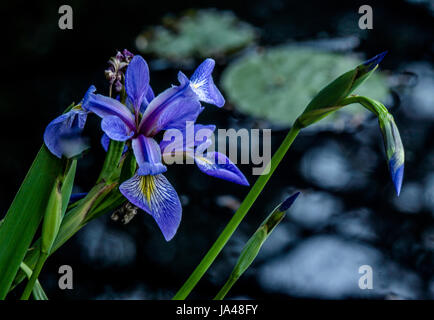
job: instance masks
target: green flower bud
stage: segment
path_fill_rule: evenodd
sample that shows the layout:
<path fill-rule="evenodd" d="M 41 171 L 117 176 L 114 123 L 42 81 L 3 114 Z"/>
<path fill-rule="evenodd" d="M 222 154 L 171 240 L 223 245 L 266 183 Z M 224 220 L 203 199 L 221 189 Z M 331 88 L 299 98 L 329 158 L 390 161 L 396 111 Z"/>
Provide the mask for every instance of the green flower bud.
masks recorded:
<path fill-rule="evenodd" d="M 379 63 L 383 58 L 387 52 L 383 52 L 358 66 L 354 69 L 343 74 L 336 79 L 320 91 L 310 102 L 303 113 L 299 116 L 294 125 L 299 128 L 304 128 L 320 120 L 330 114 L 343 107 L 340 103 L 367 79 L 377 68 Z"/>
<path fill-rule="evenodd" d="M 57 179 L 49 197 L 46 210 L 44 217 L 42 228 L 42 235 L 41 252 L 48 254 L 50 251 L 59 230 L 62 219 L 62 205 L 61 182 Z"/>

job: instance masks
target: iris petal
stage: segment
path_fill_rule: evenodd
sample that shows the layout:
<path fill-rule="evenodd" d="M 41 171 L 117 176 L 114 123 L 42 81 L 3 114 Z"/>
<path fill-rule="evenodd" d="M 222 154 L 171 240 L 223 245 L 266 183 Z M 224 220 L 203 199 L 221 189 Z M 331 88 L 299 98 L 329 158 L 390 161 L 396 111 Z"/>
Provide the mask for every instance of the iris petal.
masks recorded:
<path fill-rule="evenodd" d="M 141 106 L 143 99 L 148 92 L 149 82 L 149 69 L 147 64 L 145 60 L 140 56 L 136 55 L 131 61 L 128 66 L 125 76 L 125 82 L 126 92 L 136 111 Z"/>
<path fill-rule="evenodd" d="M 141 176 L 136 174 L 130 179 L 121 184 L 119 188 L 120 192 L 133 204 L 145 211 L 153 217 L 157 223 L 167 241 L 171 240 L 175 234 L 179 226 L 182 215 L 182 207 L 178 196 L 175 190 L 165 177 L 161 174 L 152 176 Z"/>
<path fill-rule="evenodd" d="M 154 175 L 162 173 L 168 170 L 161 162 L 161 153 L 160 148 L 157 142 L 152 138 L 140 135 L 132 140 L 132 146 L 136 160 L 139 166 L 138 173 L 140 175 Z"/>
<path fill-rule="evenodd" d="M 212 73 L 216 62 L 212 59 L 208 58 L 196 69 L 190 80 L 192 88 L 198 96 L 200 101 L 201 101 L 215 105 L 218 107 L 222 107 L 225 103 L 225 100 L 222 95 L 218 89 L 215 85 L 212 77 Z"/>
<path fill-rule="evenodd" d="M 195 155 L 195 160 L 196 164 L 201 171 L 208 175 L 226 180 L 242 185 L 249 186 L 249 183 L 245 177 L 232 161 L 222 154 L 218 152 L 210 152 L 206 157 L 200 156 Z"/>
<path fill-rule="evenodd" d="M 44 140 L 45 144 L 52 154 L 61 159 L 62 155 L 69 157 L 73 157 L 85 149 L 85 147 L 78 146 L 71 149 L 69 143 L 67 146 L 65 139 L 72 136 L 76 137 L 79 136 L 84 127 L 87 116 L 87 112 L 80 109 L 73 109 L 68 112 L 59 116 L 49 123 L 46 128 L 44 134 Z M 74 139 L 76 145 L 84 145 L 80 139 Z M 74 154 L 71 154 L 70 150 L 74 149 Z"/>
<path fill-rule="evenodd" d="M 181 129 L 186 126 L 186 121 L 195 121 L 200 113 L 203 109 L 201 106 L 196 94 L 192 91 L 187 78 L 187 81 L 181 81 L 180 86 L 174 86 L 166 90 L 153 99 L 144 112 L 138 131 L 147 136 L 152 136 L 158 133 L 159 131 L 174 128 Z"/>
<path fill-rule="evenodd" d="M 164 154 L 167 147 L 171 147 L 167 151 L 168 153 L 179 152 L 183 152 L 187 150 L 187 149 L 191 149 L 200 144 L 203 143 L 210 138 L 215 130 L 215 125 L 209 125 L 195 124 L 192 122 L 188 122 L 185 128 L 179 130 L 172 130 L 170 129 L 165 132 L 160 145 L 161 152 Z M 181 137 L 176 136 L 181 134 Z"/>
<path fill-rule="evenodd" d="M 125 141 L 129 139 L 134 135 L 134 131 L 130 130 L 130 129 L 119 117 L 115 116 L 107 116 L 102 119 L 101 124 L 102 129 L 107 135 L 110 139 L 118 141 Z"/>
<path fill-rule="evenodd" d="M 140 113 L 143 113 L 146 109 L 149 104 L 155 97 L 153 90 L 152 90 L 151 86 L 149 86 L 146 94 L 145 97 L 142 102 L 140 108 Z"/>
<path fill-rule="evenodd" d="M 103 148 L 107 153 L 109 146 L 111 139 L 104 133 L 102 136 L 100 141 Z M 123 153 L 124 153 L 128 150 L 128 146 L 126 144 L 124 147 Z"/>
<path fill-rule="evenodd" d="M 129 109 L 119 101 L 115 99 L 98 94 L 91 93 L 85 98 L 83 102 L 83 108 L 92 112 L 103 118 L 107 116 L 116 116 L 120 118 L 131 130 L 135 130 L 135 119 L 133 115 Z"/>

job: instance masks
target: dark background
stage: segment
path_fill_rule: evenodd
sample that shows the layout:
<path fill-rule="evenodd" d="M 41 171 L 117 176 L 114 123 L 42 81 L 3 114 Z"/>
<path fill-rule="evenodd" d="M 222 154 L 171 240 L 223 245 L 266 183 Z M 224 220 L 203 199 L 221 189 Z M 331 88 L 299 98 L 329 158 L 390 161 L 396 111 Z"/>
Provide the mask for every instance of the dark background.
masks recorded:
<path fill-rule="evenodd" d="M 355 132 L 322 132 L 318 134 L 301 134 L 259 199 L 225 250 L 191 295 L 195 298 L 212 298 L 219 289 L 230 272 L 242 246 L 268 212 L 287 195 L 297 189 L 304 191 L 292 214 L 275 232 L 254 264 L 228 295 L 232 298 L 410 298 L 434 299 L 434 225 L 432 220 L 434 210 L 433 87 L 433 6 L 430 2 L 404 1 L 235 1 L 63 1 L 11 2 L 3 4 L 1 64 L 0 108 L 2 155 L 0 159 L 0 217 L 6 211 L 41 145 L 45 126 L 73 101 L 78 102 L 91 83 L 102 92 L 108 87 L 103 74 L 108 58 L 124 47 L 135 53 L 134 39 L 146 26 L 158 24 L 166 13 L 178 13 L 190 8 L 214 8 L 231 10 L 240 18 L 258 28 L 261 33 L 260 46 L 272 46 L 287 42 L 357 36 L 361 44 L 353 50 L 369 57 L 385 50 L 390 52 L 380 67 L 396 79 L 408 79 L 392 89 L 393 99 L 392 109 L 406 150 L 405 178 L 401 197 L 397 200 L 390 181 L 378 128 L 375 119 L 370 120 Z M 194 269 L 233 214 L 233 210 L 222 204 L 223 195 L 240 202 L 249 190 L 204 175 L 191 165 L 171 167 L 167 175 L 184 202 L 182 223 L 175 238 L 167 244 L 148 214 L 142 213 L 126 226 L 111 221 L 109 216 L 103 217 L 87 226 L 51 258 L 42 273 L 41 282 L 51 299 L 166 299 L 171 297 Z M 87 191 L 96 179 L 105 154 L 99 144 L 100 132 L 98 119 L 91 117 L 86 128 L 93 150 L 80 161 L 75 191 Z M 229 128 L 235 123 L 248 127 L 252 122 L 233 111 L 208 108 L 201 117 L 201 123 L 216 123 L 219 128 Z M 151 72 L 151 84 L 157 93 L 174 83 L 177 69 Z M 374 290 L 361 290 L 357 287 L 358 265 L 370 264 L 374 271 Z M 57 287 L 58 269 L 61 264 L 71 265 L 74 271 L 74 289 L 63 291 Z M 58 29 L 58 7 L 63 4 L 70 4 L 74 11 L 74 30 Z M 358 29 L 358 8 L 363 4 L 372 5 L 374 12 L 374 30 Z M 275 130 L 273 134 L 273 151 L 277 148 L 287 132 Z M 255 180 L 249 166 L 240 166 L 252 184 Z M 318 159 L 331 160 L 330 167 L 318 166 Z"/>

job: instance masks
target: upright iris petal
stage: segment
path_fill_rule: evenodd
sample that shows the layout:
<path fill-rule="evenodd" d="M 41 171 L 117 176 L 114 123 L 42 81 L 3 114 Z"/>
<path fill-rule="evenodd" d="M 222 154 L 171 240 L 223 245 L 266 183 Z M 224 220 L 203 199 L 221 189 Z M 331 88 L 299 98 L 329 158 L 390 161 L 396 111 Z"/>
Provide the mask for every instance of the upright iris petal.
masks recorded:
<path fill-rule="evenodd" d="M 138 113 L 144 99 L 148 93 L 149 87 L 149 69 L 147 64 L 145 60 L 140 56 L 136 55 L 131 61 L 128 66 L 125 76 L 125 82 L 126 92 L 130 100 L 134 107 L 135 112 Z"/>
<path fill-rule="evenodd" d="M 175 234 L 180 224 L 182 213 L 182 207 L 178 196 L 174 188 L 162 174 L 141 176 L 136 174 L 135 176 L 121 184 L 119 189 L 124 196 L 132 203 L 145 211 L 153 217 L 157 223 L 167 241 L 171 240 Z"/>
<path fill-rule="evenodd" d="M 143 114 L 141 122 L 139 126 L 139 132 L 147 136 L 152 136 L 163 130 L 174 128 L 184 128 L 187 121 L 195 121 L 202 110 L 203 110 L 197 97 L 190 87 L 188 80 L 180 79 L 180 85 L 168 89 L 153 99 L 147 107 Z"/>

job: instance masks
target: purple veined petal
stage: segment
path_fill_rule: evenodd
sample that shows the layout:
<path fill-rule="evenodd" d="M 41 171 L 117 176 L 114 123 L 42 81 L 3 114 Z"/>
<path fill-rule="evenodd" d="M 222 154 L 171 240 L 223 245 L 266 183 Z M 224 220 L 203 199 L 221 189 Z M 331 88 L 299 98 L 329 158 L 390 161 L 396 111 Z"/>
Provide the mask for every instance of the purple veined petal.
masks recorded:
<path fill-rule="evenodd" d="M 131 130 L 135 130 L 135 120 L 134 116 L 131 111 L 127 107 L 117 100 L 115 99 L 98 94 L 91 93 L 84 99 L 83 104 L 83 108 L 96 114 L 102 118 L 109 116 L 116 116 L 120 118 Z"/>
<path fill-rule="evenodd" d="M 145 97 L 142 102 L 140 108 L 140 113 L 144 114 L 143 113 L 146 109 L 149 104 L 155 97 L 153 90 L 152 90 L 151 86 L 149 86 L 146 94 Z"/>
<path fill-rule="evenodd" d="M 63 154 L 68 157 L 72 157 L 77 155 L 87 148 L 87 147 L 80 137 L 81 131 L 83 130 L 87 117 L 87 112 L 80 109 L 73 109 L 68 112 L 59 116 L 50 122 L 47 126 L 44 133 L 44 140 L 45 144 L 52 154 L 59 158 L 61 158 Z M 72 145 L 68 143 L 68 139 L 72 144 Z"/>
<path fill-rule="evenodd" d="M 110 143 L 111 139 L 106 135 L 108 134 L 103 133 L 103 134 L 100 141 L 103 148 L 107 153 Z M 123 153 L 124 153 L 128 150 L 128 146 L 126 144 L 124 147 Z"/>
<path fill-rule="evenodd" d="M 157 142 L 152 138 L 140 135 L 132 140 L 132 146 L 136 160 L 139 166 L 137 173 L 139 175 L 156 175 L 167 171 L 167 167 L 162 164 L 161 159 L 162 159 L 161 154 L 160 148 Z"/>
<path fill-rule="evenodd" d="M 153 99 L 144 112 L 139 127 L 139 132 L 147 136 L 152 136 L 158 133 L 159 131 L 174 128 L 181 129 L 185 126 L 187 121 L 191 121 L 195 122 L 198 116 L 203 109 L 196 95 L 191 88 L 188 81 L 181 81 L 180 86 L 174 86 L 166 90 Z"/>
<path fill-rule="evenodd" d="M 192 76 L 190 80 L 190 84 L 194 91 L 198 96 L 200 101 L 208 103 L 221 107 L 225 104 L 225 100 L 219 90 L 215 85 L 212 77 L 212 73 L 216 62 L 212 59 L 208 58 L 196 69 Z"/>
<path fill-rule="evenodd" d="M 195 160 L 196 164 L 201 171 L 208 175 L 226 180 L 242 185 L 249 186 L 249 183 L 245 177 L 242 173 L 236 166 L 233 162 L 224 155 L 218 152 L 210 152 L 206 157 L 202 156 L 195 155 Z"/>
<path fill-rule="evenodd" d="M 93 85 L 91 85 L 86 92 L 81 102 L 81 103 L 83 106 L 85 100 L 86 102 L 89 98 L 90 94 L 92 94 L 96 91 L 96 87 Z M 89 111 L 87 110 L 82 106 L 82 107 L 85 111 Z"/>
<path fill-rule="evenodd" d="M 162 174 L 142 176 L 137 174 L 120 185 L 119 190 L 129 201 L 149 214 L 154 218 L 167 241 L 171 240 L 175 234 L 179 226 L 182 215 L 182 207 L 178 196 L 174 188 Z"/>
<path fill-rule="evenodd" d="M 129 128 L 119 117 L 115 116 L 104 116 L 101 122 L 101 128 L 110 139 L 118 141 L 125 141 L 133 137 L 134 131 Z"/>
<path fill-rule="evenodd" d="M 127 95 L 132 103 L 136 112 L 138 112 L 143 100 L 148 91 L 150 77 L 149 76 L 149 70 L 148 66 L 146 62 L 140 55 L 135 55 L 132 59 L 127 68 L 125 76 L 125 83 L 126 91 Z"/>
<path fill-rule="evenodd" d="M 177 152 L 182 152 L 191 149 L 200 144 L 208 140 L 213 134 L 215 130 L 215 125 L 210 125 L 194 124 L 194 122 L 187 122 L 185 127 L 182 129 L 172 129 L 166 130 L 162 139 L 160 143 L 160 148 L 163 154 L 166 153 L 163 151 L 169 148 L 169 150 L 166 151 L 170 153 Z"/>

